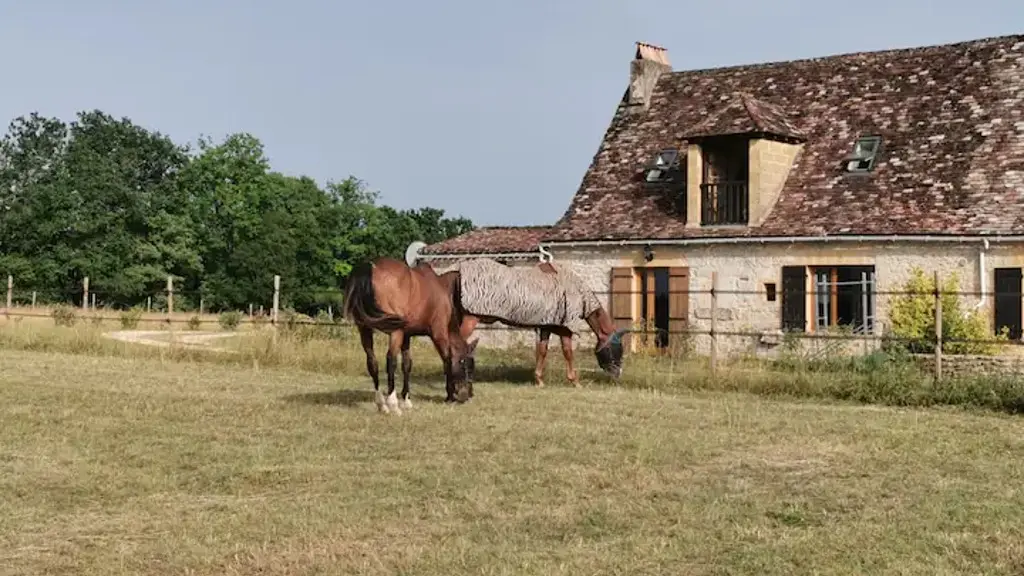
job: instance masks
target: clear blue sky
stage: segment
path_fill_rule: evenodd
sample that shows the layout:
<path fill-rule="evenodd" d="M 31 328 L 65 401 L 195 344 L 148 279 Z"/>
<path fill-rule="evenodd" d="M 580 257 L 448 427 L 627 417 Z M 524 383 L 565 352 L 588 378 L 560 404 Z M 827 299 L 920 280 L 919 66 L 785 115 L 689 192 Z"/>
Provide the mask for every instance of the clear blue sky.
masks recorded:
<path fill-rule="evenodd" d="M 0 49 L 6 55 L 0 105 L 2 122 L 33 111 L 71 121 L 76 110 L 98 108 L 186 142 L 204 133 L 218 139 L 231 132 L 248 130 L 263 141 L 274 168 L 289 174 L 306 174 L 322 182 L 354 175 L 380 191 L 384 202 L 400 208 L 431 205 L 487 225 L 552 223 L 563 213 L 592 157 L 626 84 L 635 40 L 667 46 L 674 69 L 709 67 L 948 42 L 1024 32 L 1024 2 L 1009 0 L 933 1 L 909 0 L 857 3 L 820 0 L 729 1 L 575 0 L 441 0 L 427 1 L 277 0 L 122 0 L 0 0 Z"/>

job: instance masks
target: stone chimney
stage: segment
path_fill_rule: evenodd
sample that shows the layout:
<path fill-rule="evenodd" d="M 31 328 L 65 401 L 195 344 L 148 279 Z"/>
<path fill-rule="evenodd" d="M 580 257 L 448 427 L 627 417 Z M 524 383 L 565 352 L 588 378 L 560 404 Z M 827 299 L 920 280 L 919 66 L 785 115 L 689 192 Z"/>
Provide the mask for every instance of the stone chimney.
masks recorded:
<path fill-rule="evenodd" d="M 649 104 L 655 86 L 661 75 L 672 71 L 667 52 L 665 48 L 637 41 L 635 56 L 630 65 L 630 83 L 626 102 L 631 106 L 637 106 L 645 109 Z"/>

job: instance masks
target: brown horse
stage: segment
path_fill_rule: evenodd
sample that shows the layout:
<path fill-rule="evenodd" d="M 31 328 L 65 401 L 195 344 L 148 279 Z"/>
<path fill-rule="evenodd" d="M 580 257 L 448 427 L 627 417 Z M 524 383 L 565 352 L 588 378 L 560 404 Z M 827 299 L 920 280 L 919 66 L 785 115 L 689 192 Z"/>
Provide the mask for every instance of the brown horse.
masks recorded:
<path fill-rule="evenodd" d="M 432 341 L 443 363 L 446 380 L 446 402 L 466 402 L 472 395 L 472 389 L 466 378 L 466 366 L 475 346 L 469 346 L 460 334 L 461 321 L 460 310 L 454 306 L 449 288 L 428 265 L 411 268 L 401 261 L 389 258 L 383 258 L 356 268 L 349 280 L 345 298 L 345 314 L 357 325 L 366 357 L 366 366 L 375 389 L 375 403 L 380 411 L 401 413 L 395 393 L 395 372 L 399 350 L 402 355 L 403 386 L 401 393 L 401 406 L 410 409 L 409 390 L 412 365 L 409 342 L 413 336 L 428 336 Z M 373 329 L 389 334 L 390 338 L 386 364 L 388 385 L 386 400 L 379 388 L 378 366 L 373 349 Z"/>
<path fill-rule="evenodd" d="M 492 324 L 499 321 L 511 326 L 536 329 L 538 335 L 536 347 L 535 386 L 544 387 L 543 375 L 551 333 L 559 336 L 567 370 L 567 378 L 576 388 L 580 385 L 574 363 L 572 338 L 575 332 L 567 326 L 560 324 L 520 324 L 498 314 L 471 313 L 463 307 L 460 313 L 462 317 L 460 331 L 462 338 L 468 342 L 471 335 L 479 324 Z M 621 376 L 623 352 L 621 337 L 628 329 L 615 329 L 613 322 L 603 306 L 597 305 L 584 319 L 597 339 L 594 350 L 599 366 L 616 380 Z M 453 296 L 453 301 L 462 306 L 461 285 L 462 274 L 459 269 L 443 273 L 440 278 Z M 499 293 L 502 288 L 521 293 L 531 293 L 530 300 L 538 300 L 546 298 L 537 291 L 533 291 L 530 287 L 509 286 L 496 288 L 494 292 Z M 471 351 L 467 369 L 467 379 L 472 384 L 475 371 L 475 360 Z M 557 270 L 549 263 L 543 262 L 538 265 L 538 269 L 546 274 L 557 275 Z M 478 340 L 473 340 L 470 350 L 475 350 Z M 557 295 L 547 295 L 548 298 L 557 298 Z"/>

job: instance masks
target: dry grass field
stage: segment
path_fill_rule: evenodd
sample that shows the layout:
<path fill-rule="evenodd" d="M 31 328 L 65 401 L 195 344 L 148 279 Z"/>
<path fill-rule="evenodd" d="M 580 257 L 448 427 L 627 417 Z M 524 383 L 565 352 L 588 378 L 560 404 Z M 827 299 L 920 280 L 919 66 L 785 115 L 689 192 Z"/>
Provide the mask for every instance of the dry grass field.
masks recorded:
<path fill-rule="evenodd" d="M 633 383 L 615 388 L 589 371 L 585 389 L 565 388 L 560 358 L 550 358 L 548 388 L 529 386 L 529 357 L 489 358 L 481 377 L 511 380 L 477 384 L 477 398 L 465 406 L 445 406 L 436 358 L 422 347 L 417 352 L 411 410 L 398 417 L 377 414 L 360 357 L 349 340 L 270 340 L 263 334 L 244 334 L 225 343 L 235 354 L 136 345 L 101 337 L 94 326 L 61 329 L 7 325 L 0 335 L 0 574 L 418 574 L 1020 574 L 1024 569 L 1024 426 L 1019 417 L 980 409 L 883 407 L 796 399 L 809 380 L 796 376 L 772 389 L 773 374 L 726 378 L 714 389 L 690 364 L 634 364 Z"/>

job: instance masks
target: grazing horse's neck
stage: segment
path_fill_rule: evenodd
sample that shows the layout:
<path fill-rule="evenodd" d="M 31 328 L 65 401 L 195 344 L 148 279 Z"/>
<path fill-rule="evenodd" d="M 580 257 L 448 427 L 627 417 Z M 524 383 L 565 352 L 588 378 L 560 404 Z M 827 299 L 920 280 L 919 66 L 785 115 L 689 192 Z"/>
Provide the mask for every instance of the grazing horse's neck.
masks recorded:
<path fill-rule="evenodd" d="M 610 317 L 607 313 L 604 308 L 600 308 L 586 318 L 586 321 L 597 338 L 599 342 L 603 342 L 616 330 Z"/>

